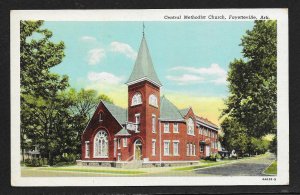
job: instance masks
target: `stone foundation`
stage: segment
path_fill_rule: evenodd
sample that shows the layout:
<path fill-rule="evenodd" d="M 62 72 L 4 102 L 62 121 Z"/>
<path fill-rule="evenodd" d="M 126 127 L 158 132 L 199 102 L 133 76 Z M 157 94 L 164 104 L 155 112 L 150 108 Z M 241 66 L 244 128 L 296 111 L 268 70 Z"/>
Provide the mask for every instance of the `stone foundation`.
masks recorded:
<path fill-rule="evenodd" d="M 181 166 L 185 166 L 194 165 L 198 164 L 198 161 L 192 161 L 174 162 L 166 162 L 168 161 L 160 162 L 153 162 L 149 161 L 147 162 L 143 162 L 142 164 L 142 168 L 161 167 L 166 167 Z M 106 167 L 111 167 L 122 168 L 127 166 L 130 161 L 128 162 L 117 162 L 93 161 L 87 161 L 77 160 L 76 163 L 80 166 L 87 166 Z"/>

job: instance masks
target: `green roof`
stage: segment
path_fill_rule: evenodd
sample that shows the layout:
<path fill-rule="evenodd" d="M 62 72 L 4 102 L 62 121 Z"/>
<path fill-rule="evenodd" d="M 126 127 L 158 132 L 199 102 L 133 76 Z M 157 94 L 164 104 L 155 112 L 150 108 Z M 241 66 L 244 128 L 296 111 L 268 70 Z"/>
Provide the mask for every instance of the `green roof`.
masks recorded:
<path fill-rule="evenodd" d="M 177 107 L 164 96 L 162 96 L 160 102 L 160 120 L 165 121 L 163 120 L 169 121 L 173 121 L 171 120 L 178 121 L 178 120 L 182 121 L 184 120 L 183 117 Z"/>
<path fill-rule="evenodd" d="M 183 108 L 185 109 L 181 109 L 179 110 L 181 114 L 183 117 L 187 115 L 187 114 L 190 109 L 191 108 Z"/>
<path fill-rule="evenodd" d="M 123 128 L 116 134 L 114 135 L 117 136 L 129 136 L 132 134 L 128 133 L 128 131 L 124 128 Z"/>
<path fill-rule="evenodd" d="M 119 123 L 121 125 L 125 123 L 126 120 L 127 122 L 127 109 L 122 108 L 113 104 L 109 103 L 105 101 L 101 100 L 102 102 L 109 111 L 113 116 Z"/>
<path fill-rule="evenodd" d="M 125 83 L 127 84 L 134 83 L 132 82 L 143 80 L 147 80 L 151 81 L 160 86 L 162 85 L 158 78 L 153 66 L 152 61 L 148 47 L 146 41 L 145 37 L 143 36 L 140 47 L 138 53 L 133 70 L 127 82 Z"/>

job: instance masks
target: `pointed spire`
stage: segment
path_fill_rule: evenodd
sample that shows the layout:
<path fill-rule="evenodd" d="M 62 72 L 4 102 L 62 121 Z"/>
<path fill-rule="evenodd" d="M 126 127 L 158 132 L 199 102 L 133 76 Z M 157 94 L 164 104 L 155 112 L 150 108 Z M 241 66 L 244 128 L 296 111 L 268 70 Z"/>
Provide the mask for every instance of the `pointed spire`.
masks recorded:
<path fill-rule="evenodd" d="M 145 80 L 147 80 L 160 87 L 162 85 L 158 78 L 153 66 L 152 61 L 148 47 L 146 41 L 144 34 L 143 35 L 141 43 L 136 60 L 133 70 L 126 84 L 129 85 Z"/>

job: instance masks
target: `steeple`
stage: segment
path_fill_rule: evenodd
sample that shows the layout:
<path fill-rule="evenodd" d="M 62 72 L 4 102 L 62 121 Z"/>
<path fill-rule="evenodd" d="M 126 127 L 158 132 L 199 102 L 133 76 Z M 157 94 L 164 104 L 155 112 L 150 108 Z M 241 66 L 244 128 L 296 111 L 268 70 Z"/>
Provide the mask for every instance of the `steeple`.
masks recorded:
<path fill-rule="evenodd" d="M 144 29 L 143 31 L 143 35 L 140 47 L 138 53 L 133 70 L 126 84 L 129 85 L 142 81 L 146 80 L 160 87 L 162 85 L 158 78 L 153 66 L 152 61 L 148 47 L 146 41 L 144 33 Z"/>

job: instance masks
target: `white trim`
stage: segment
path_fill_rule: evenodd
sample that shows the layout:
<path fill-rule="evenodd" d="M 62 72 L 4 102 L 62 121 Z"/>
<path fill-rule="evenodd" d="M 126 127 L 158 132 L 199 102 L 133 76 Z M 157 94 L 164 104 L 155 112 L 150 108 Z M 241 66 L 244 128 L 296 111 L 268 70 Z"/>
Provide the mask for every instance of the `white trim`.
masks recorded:
<path fill-rule="evenodd" d="M 183 119 L 166 119 L 158 118 L 159 121 L 164 122 L 185 122 L 185 120 Z"/>
<path fill-rule="evenodd" d="M 90 143 L 90 141 L 85 141 L 85 143 Z"/>
<path fill-rule="evenodd" d="M 126 84 L 129 86 L 130 85 L 132 85 L 140 82 L 146 80 L 144 81 L 148 81 L 153 84 L 159 87 L 163 86 L 162 85 L 157 83 L 158 82 L 153 81 L 146 77 L 141 77 L 143 78 L 137 79 L 137 80 L 125 83 Z"/>
<path fill-rule="evenodd" d="M 212 130 L 218 131 L 220 129 L 215 127 L 214 127 L 202 122 L 203 121 L 201 121 L 197 119 L 196 118 L 196 122 L 200 125 L 204 126 L 211 129 Z"/>

